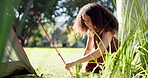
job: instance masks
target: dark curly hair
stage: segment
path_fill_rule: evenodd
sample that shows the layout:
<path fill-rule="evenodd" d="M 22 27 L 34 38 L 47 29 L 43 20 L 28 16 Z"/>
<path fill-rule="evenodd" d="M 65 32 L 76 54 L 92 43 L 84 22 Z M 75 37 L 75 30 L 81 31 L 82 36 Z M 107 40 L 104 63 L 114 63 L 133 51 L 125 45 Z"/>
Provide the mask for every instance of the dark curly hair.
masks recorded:
<path fill-rule="evenodd" d="M 74 30 L 75 30 L 81 33 L 82 34 L 86 34 L 86 33 L 88 29 L 88 28 L 83 21 L 82 16 L 82 14 L 86 14 L 86 15 L 90 16 L 91 19 L 93 24 L 96 28 L 95 30 L 97 33 L 102 32 L 100 31 L 104 29 L 104 31 L 111 31 L 114 35 L 117 30 L 118 32 L 118 22 L 116 18 L 111 11 L 110 11 L 103 6 L 96 3 L 90 3 L 88 4 L 83 6 L 80 10 L 76 18 L 75 22 L 73 26 Z"/>

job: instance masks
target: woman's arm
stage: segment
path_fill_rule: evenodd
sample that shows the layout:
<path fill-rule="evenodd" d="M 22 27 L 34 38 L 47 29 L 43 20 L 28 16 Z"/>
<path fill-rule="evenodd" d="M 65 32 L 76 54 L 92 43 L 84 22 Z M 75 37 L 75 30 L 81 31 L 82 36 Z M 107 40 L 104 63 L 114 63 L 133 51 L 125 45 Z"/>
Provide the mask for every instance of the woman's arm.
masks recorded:
<path fill-rule="evenodd" d="M 93 49 L 94 41 L 93 43 L 94 38 L 89 36 L 88 37 L 87 42 L 84 54 L 84 56 L 91 52 Z"/>
<path fill-rule="evenodd" d="M 100 42 L 98 48 L 95 50 L 89 53 L 90 53 L 76 60 L 66 64 L 66 66 L 65 67 L 66 69 L 69 69 L 70 67 L 75 66 L 76 64 L 82 63 L 87 61 L 93 60 L 94 57 L 95 59 L 99 57 L 102 55 L 100 54 L 100 50 L 104 53 L 105 52 L 105 48 L 107 48 L 109 45 L 110 42 L 111 42 L 112 36 L 113 36 L 111 32 L 105 32 L 103 33 L 102 42 Z M 102 42 L 104 42 L 102 43 Z M 104 43 L 104 45 L 103 44 Z M 104 47 L 104 46 L 106 46 Z M 93 58 L 92 58 L 93 57 Z"/>

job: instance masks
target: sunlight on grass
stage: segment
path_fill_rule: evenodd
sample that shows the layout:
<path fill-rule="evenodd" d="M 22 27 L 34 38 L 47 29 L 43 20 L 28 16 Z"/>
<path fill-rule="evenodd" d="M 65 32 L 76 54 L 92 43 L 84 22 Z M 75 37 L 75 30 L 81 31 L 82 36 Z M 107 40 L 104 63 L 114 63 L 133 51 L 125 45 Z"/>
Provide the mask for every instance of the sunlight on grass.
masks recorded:
<path fill-rule="evenodd" d="M 99 74 L 89 73 L 84 73 L 85 71 L 85 64 L 87 63 L 84 63 L 82 69 L 77 76 L 77 78 L 99 78 L 97 77 L 106 78 L 147 78 L 148 76 L 148 8 L 148 4 L 148 0 L 124 0 L 126 1 L 123 5 L 124 9 L 123 14 L 123 18 L 121 19 L 122 23 L 121 31 L 119 35 L 120 45 L 119 49 L 116 53 L 112 54 L 110 53 L 106 53 L 104 65 L 103 69 L 101 70 Z M 56 52 L 54 48 L 25 48 L 28 58 L 35 69 L 38 75 L 43 78 L 70 78 L 71 76 L 69 72 L 64 68 L 65 66 L 63 62 Z M 0 7 L 0 18 L 1 16 L 0 23 L 0 45 L 1 43 L 0 50 L 0 62 L 1 62 L 3 55 L 5 46 L 10 29 L 14 21 L 15 14 L 13 12 L 13 8 L 11 7 L 17 7 L 21 1 L 11 0 L 1 0 Z M 58 48 L 59 51 L 63 57 L 66 62 L 68 62 L 76 59 L 82 56 L 83 54 L 84 48 Z M 76 73 L 76 68 L 72 66 L 71 70 L 75 75 Z M 24 75 L 24 77 L 22 78 L 32 78 L 33 76 L 32 75 L 28 75 L 25 77 L 27 75 Z M 23 77 L 19 75 L 15 77 L 13 78 L 21 78 Z M 146 1 L 142 4 L 141 3 L 142 1 Z M 25 10 L 29 10 L 29 6 L 28 5 L 28 9 Z M 145 6 L 142 5 L 145 4 Z"/>
<path fill-rule="evenodd" d="M 59 78 L 60 77 L 66 78 L 70 78 L 71 76 L 69 72 L 65 69 L 65 66 L 63 62 L 56 52 L 54 48 L 25 48 L 25 50 L 32 65 L 35 69 L 38 75 L 41 76 L 39 75 L 43 74 L 43 77 Z M 81 57 L 83 53 L 84 48 L 58 48 L 59 51 L 62 56 L 66 62 L 68 62 L 76 59 L 77 58 Z M 73 73 L 74 75 L 75 73 L 75 68 L 74 66 L 71 70 Z M 83 69 L 80 71 L 84 71 L 84 68 Z M 84 67 L 86 66 L 82 66 Z"/>

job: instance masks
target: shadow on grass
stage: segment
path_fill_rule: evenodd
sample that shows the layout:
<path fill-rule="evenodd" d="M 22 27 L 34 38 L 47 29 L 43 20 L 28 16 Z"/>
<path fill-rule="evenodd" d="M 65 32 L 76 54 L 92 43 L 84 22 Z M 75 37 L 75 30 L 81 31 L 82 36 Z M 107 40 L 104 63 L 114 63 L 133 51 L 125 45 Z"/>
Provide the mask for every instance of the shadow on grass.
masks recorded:
<path fill-rule="evenodd" d="M 86 73 L 82 73 L 80 74 L 74 75 L 74 78 L 99 78 L 99 75 L 94 73 L 88 73 L 84 72 Z M 38 77 L 34 75 L 17 75 L 10 78 L 51 78 L 53 77 L 49 75 L 45 75 L 41 74 L 41 76 L 38 76 Z M 59 76 L 59 78 L 60 78 L 60 77 Z"/>
<path fill-rule="evenodd" d="M 10 78 L 44 78 L 41 76 L 37 77 L 36 75 L 17 75 Z"/>
<path fill-rule="evenodd" d="M 74 75 L 75 78 L 100 78 L 100 75 L 96 73 L 88 72 L 82 72 L 82 73 Z"/>

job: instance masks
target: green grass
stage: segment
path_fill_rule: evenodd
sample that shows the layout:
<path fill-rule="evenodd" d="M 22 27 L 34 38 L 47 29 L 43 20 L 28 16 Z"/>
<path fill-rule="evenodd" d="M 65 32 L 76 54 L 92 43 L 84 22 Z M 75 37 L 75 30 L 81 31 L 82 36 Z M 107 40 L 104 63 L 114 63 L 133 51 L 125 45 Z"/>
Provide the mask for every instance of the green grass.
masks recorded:
<path fill-rule="evenodd" d="M 41 77 L 45 78 L 43 77 L 48 78 L 70 78 L 71 76 L 69 72 L 65 69 L 65 66 L 63 62 L 56 52 L 54 48 L 25 48 L 26 54 L 27 52 L 28 58 L 29 58 L 32 65 L 35 69 L 38 75 L 41 76 L 42 73 L 44 75 Z M 59 51 L 62 56 L 66 62 L 68 62 L 76 59 L 77 58 L 81 57 L 83 54 L 84 49 L 82 48 L 58 48 Z M 75 73 L 75 68 L 74 66 L 71 70 L 73 73 L 74 75 Z M 84 70 L 83 68 L 82 71 Z"/>
<path fill-rule="evenodd" d="M 148 9 L 147 11 L 148 5 L 144 4 L 146 8 L 142 7 L 142 4 L 140 4 L 140 0 L 127 0 L 127 2 L 123 5 L 125 8 L 123 12 L 123 22 L 122 26 L 121 33 L 119 36 L 119 40 L 121 41 L 119 49 L 116 53 L 113 54 L 107 53 L 106 54 L 104 65 L 106 67 L 99 73 L 102 78 L 147 78 L 148 76 L 148 25 L 147 19 L 148 13 Z M 65 66 L 64 64 L 56 52 L 54 48 L 25 48 L 25 52 L 26 51 L 32 65 L 35 69 L 38 75 L 41 76 L 42 74 L 42 78 L 70 78 L 71 76 L 68 71 L 64 68 Z M 0 12 L 0 18 L 1 16 L 0 23 L 0 32 L 1 30 L 0 37 L 0 45 L 1 43 L 0 50 L 0 63 L 2 58 L 7 37 L 8 37 L 8 32 L 10 31 L 10 27 L 12 23 L 14 16 L 11 18 L 7 15 L 5 14 L 10 14 L 12 13 L 12 5 L 18 5 L 17 1 L 9 2 L 11 1 L 1 0 L 2 5 L 1 3 Z M 67 62 L 73 60 L 82 56 L 84 48 L 58 48 L 59 51 L 65 60 Z M 91 74 L 85 74 L 85 77 L 83 73 L 80 77 L 80 78 L 94 78 L 97 76 L 93 76 L 94 75 L 90 73 Z M 25 75 L 23 76 L 15 76 L 15 78 L 31 78 L 32 75 Z M 70 70 L 75 74 L 75 67 L 74 67 Z M 81 73 L 85 71 L 83 67 Z M 143 0 L 146 2 L 144 3 L 147 3 L 147 0 Z M 6 9 L 8 8 L 11 9 L 11 10 Z"/>
<path fill-rule="evenodd" d="M 69 72 L 69 71 L 65 69 L 65 65 L 61 59 L 58 55 L 54 48 L 31 48 L 27 47 L 25 48 L 24 48 L 29 59 L 31 64 L 35 70 L 39 77 L 40 78 L 70 78 L 72 77 Z M 67 62 L 68 62 L 76 59 L 82 56 L 84 51 L 84 48 L 58 48 L 58 50 L 64 59 L 66 63 Z M 85 67 L 87 63 L 88 62 L 84 63 L 83 62 L 82 70 L 81 68 L 80 73 L 76 74 L 76 66 L 72 67 L 71 70 L 72 74 L 78 78 L 95 78 L 99 76 L 97 74 L 87 73 L 85 71 Z M 37 77 L 31 74 L 27 75 L 17 75 L 12 78 L 37 78 Z"/>

